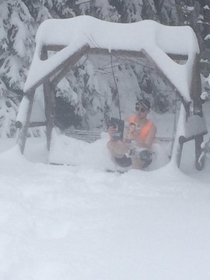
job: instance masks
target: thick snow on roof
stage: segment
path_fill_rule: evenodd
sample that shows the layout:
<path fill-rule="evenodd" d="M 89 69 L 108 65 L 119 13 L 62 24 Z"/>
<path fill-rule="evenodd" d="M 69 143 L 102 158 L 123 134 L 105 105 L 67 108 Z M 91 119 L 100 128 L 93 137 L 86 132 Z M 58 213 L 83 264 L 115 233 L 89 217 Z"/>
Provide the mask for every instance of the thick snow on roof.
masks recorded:
<path fill-rule="evenodd" d="M 188 26 L 176 27 L 171 27 L 162 25 L 154 21 L 148 20 L 135 23 L 124 24 L 118 23 L 112 23 L 104 21 L 88 16 L 79 16 L 71 19 L 50 19 L 43 22 L 39 28 L 36 37 L 36 48 L 31 66 L 25 86 L 24 91 L 27 92 L 39 82 L 44 77 L 53 71 L 59 65 L 85 45 L 87 45 L 91 48 L 97 48 L 108 49 L 109 51 L 116 50 L 141 51 L 143 48 L 157 64 L 158 66 L 180 92 L 186 101 L 190 101 L 190 92 L 191 70 L 195 54 L 199 53 L 199 49 L 196 37 L 192 29 Z M 46 45 L 64 45 L 66 47 L 46 60 L 41 60 L 40 56 L 42 47 Z M 184 55 L 188 55 L 188 61 L 183 65 L 178 64 L 168 57 L 166 53 Z"/>

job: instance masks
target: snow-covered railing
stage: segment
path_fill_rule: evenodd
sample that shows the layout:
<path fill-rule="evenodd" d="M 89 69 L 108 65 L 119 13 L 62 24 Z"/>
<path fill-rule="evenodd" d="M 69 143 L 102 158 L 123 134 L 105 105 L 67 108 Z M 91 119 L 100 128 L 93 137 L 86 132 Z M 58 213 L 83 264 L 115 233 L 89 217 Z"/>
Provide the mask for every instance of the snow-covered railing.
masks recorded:
<path fill-rule="evenodd" d="M 71 131 L 65 131 L 65 135 L 66 135 L 75 139 L 81 140 L 86 142 L 91 143 L 101 138 L 101 133 L 100 131 L 96 131 L 80 130 L 73 130 Z"/>
<path fill-rule="evenodd" d="M 65 135 L 71 137 L 75 139 L 84 141 L 90 143 L 92 143 L 97 140 L 101 138 L 101 132 L 99 131 L 81 130 L 72 130 L 70 131 L 65 131 Z M 172 138 L 170 137 L 162 137 L 158 136 L 157 135 L 156 140 L 163 142 L 168 142 L 172 141 Z"/>

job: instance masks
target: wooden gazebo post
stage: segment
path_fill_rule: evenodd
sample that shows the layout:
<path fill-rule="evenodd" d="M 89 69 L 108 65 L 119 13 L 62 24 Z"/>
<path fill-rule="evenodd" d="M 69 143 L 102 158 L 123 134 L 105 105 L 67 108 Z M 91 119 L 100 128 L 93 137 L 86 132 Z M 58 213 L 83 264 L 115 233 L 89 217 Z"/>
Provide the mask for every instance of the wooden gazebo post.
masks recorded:
<path fill-rule="evenodd" d="M 193 101 L 193 114 L 198 116 L 203 117 L 202 103 L 201 96 L 201 81 L 200 74 L 199 55 L 197 54 L 196 53 L 195 57 L 192 70 L 191 90 L 191 97 Z M 202 162 L 199 162 L 199 158 L 201 154 L 202 150 L 201 145 L 203 141 L 203 137 L 205 133 L 203 134 L 197 135 L 195 138 L 195 160 L 196 168 L 199 170 L 203 169 L 204 165 L 204 159 L 203 157 Z"/>
<path fill-rule="evenodd" d="M 45 108 L 46 124 L 46 130 L 47 146 L 48 152 L 50 149 L 51 137 L 53 128 L 54 126 L 55 109 L 54 94 L 55 93 L 51 92 L 51 87 L 50 80 L 47 78 L 46 78 L 43 83 L 43 87 L 45 104 Z"/>
<path fill-rule="evenodd" d="M 55 111 L 55 98 L 54 89 L 57 85 L 66 75 L 69 71 L 69 69 L 75 65 L 84 54 L 88 52 L 89 47 L 86 43 L 71 56 L 67 58 L 64 62 L 60 64 L 48 74 L 40 80 L 26 93 L 25 98 L 27 98 L 28 102 L 25 115 L 27 116 L 23 123 L 19 121 L 16 122 L 16 127 L 20 129 L 18 139 L 18 143 L 20 147 L 21 152 L 23 155 L 27 136 L 28 128 L 31 127 L 42 126 L 46 126 L 47 148 L 49 152 L 50 146 L 53 127 L 54 127 Z M 44 98 L 45 104 L 45 110 L 46 122 L 35 122 L 30 123 L 30 118 L 31 116 L 35 91 L 40 85 L 43 85 Z M 41 52 L 41 59 L 44 60 L 48 59 L 48 51 L 58 51 L 66 46 L 62 46 L 53 45 L 49 46 L 43 46 Z M 50 79 L 51 77 L 54 77 L 50 80 Z"/>
<path fill-rule="evenodd" d="M 20 149 L 21 153 L 23 154 L 24 152 L 27 136 L 29 126 L 30 122 L 31 113 L 32 111 L 33 103 L 35 92 L 35 90 L 32 90 L 34 91 L 28 93 L 25 97 L 28 101 L 28 104 L 26 110 L 26 116 L 25 121 L 23 124 L 19 122 L 16 122 L 16 127 L 20 129 L 20 131 L 18 137 L 18 142 Z"/>
<path fill-rule="evenodd" d="M 51 137 L 53 128 L 54 126 L 55 108 L 55 101 L 54 92 L 52 92 L 51 84 L 49 78 L 47 77 L 45 77 L 43 83 L 43 88 L 45 104 L 45 108 L 46 124 L 46 130 L 47 146 L 48 152 L 50 149 Z M 46 46 L 43 46 L 41 52 L 41 58 L 42 60 L 46 60 L 48 59 L 48 55 Z"/>
<path fill-rule="evenodd" d="M 176 141 L 177 149 L 177 153 L 173 153 L 176 156 L 177 166 L 180 167 L 181 155 L 184 143 L 193 140 L 195 141 L 195 165 L 197 170 L 202 170 L 204 166 L 204 158 L 201 163 L 199 160 L 202 151 L 201 144 L 203 141 L 203 137 L 207 132 L 206 126 L 203 117 L 201 94 L 201 83 L 199 67 L 199 55 L 195 54 L 194 60 L 192 68 L 191 75 L 190 96 L 192 101 L 193 111 L 192 113 L 188 112 L 184 112 L 181 110 L 182 117 L 180 121 L 179 125 L 184 126 L 183 135 L 178 135 L 178 139 Z"/>

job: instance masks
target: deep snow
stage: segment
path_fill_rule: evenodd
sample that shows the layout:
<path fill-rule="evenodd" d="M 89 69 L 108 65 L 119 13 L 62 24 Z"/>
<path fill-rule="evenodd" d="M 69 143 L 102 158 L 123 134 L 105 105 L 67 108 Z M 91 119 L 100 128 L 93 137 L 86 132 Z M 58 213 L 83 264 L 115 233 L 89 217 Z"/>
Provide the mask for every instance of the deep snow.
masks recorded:
<path fill-rule="evenodd" d="M 11 280 L 78 280 L 98 279 L 103 280 L 143 279 L 148 280 L 178 280 L 207 280 L 210 276 L 209 260 L 210 256 L 210 226 L 209 222 L 210 208 L 210 177 L 209 173 L 210 163 L 208 158 L 204 170 L 200 172 L 195 170 L 192 157 L 193 143 L 188 143 L 185 148 L 181 167 L 182 171 L 178 170 L 172 163 L 153 171 L 139 171 L 133 170 L 121 175 L 117 173 L 107 173 L 94 165 L 62 166 L 47 165 L 46 142 L 41 138 L 34 138 L 27 141 L 25 158 L 20 154 L 12 139 L 5 141 L 1 140 L 1 151 L 13 147 L 0 155 L 0 279 Z M 97 152 L 90 159 L 90 163 L 99 156 Z M 63 154 L 68 152 L 64 149 Z"/>

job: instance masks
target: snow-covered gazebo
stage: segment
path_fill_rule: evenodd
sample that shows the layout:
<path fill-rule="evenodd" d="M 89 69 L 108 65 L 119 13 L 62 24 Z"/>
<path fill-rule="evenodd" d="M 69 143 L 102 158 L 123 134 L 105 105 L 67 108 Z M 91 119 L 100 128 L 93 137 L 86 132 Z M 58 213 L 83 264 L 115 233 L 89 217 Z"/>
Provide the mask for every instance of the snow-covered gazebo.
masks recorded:
<path fill-rule="evenodd" d="M 36 47 L 33 59 L 24 88 L 25 95 L 21 103 L 17 119 L 17 125 L 20 129 L 18 141 L 22 153 L 24 152 L 25 144 L 27 137 L 28 127 L 45 125 L 47 134 L 47 145 L 49 151 L 54 121 L 54 95 L 52 92 L 56 85 L 63 79 L 70 68 L 74 66 L 83 55 L 87 53 L 96 54 L 110 54 L 123 56 L 144 57 L 151 63 L 177 93 L 180 97 L 183 105 L 182 114 L 179 121 L 177 134 L 172 158 L 179 166 L 183 144 L 187 141 L 194 139 L 195 141 L 196 165 L 198 169 L 202 169 L 203 165 L 198 162 L 201 151 L 201 144 L 203 140 L 203 136 L 206 132 L 205 124 L 203 119 L 201 95 L 201 86 L 199 66 L 199 48 L 196 36 L 192 29 L 187 26 L 173 27 L 165 26 L 151 20 L 147 20 L 135 23 L 124 24 L 105 22 L 89 16 L 80 16 L 70 19 L 50 19 L 43 22 L 39 28 L 36 37 Z M 45 119 L 41 121 L 32 120 L 31 115 L 34 102 L 35 91 L 39 86 L 43 86 L 45 105 Z M 48 56 L 48 51 L 57 51 L 53 56 Z M 177 61 L 182 61 L 182 63 L 177 63 Z"/>

